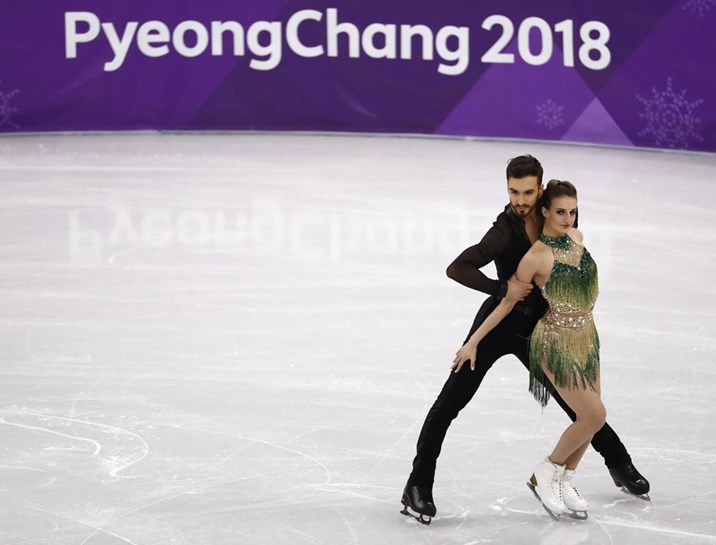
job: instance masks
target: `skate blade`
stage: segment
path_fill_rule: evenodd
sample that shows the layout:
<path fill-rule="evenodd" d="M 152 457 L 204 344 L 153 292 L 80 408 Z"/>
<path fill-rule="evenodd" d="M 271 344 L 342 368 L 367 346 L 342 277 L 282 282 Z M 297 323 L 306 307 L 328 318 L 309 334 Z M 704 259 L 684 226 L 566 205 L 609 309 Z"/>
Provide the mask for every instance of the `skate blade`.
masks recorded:
<path fill-rule="evenodd" d="M 409 505 L 403 503 L 404 507 L 403 510 L 400 511 L 400 513 L 406 516 L 413 518 L 422 524 L 427 526 L 431 524 L 432 517 L 427 516 L 419 513 L 415 514 L 412 510 Z"/>
<path fill-rule="evenodd" d="M 636 494 L 629 491 L 626 487 L 620 485 L 621 491 L 630 496 L 646 501 L 650 502 L 651 500 L 649 493 L 641 494 Z"/>
<path fill-rule="evenodd" d="M 588 512 L 584 511 L 570 511 L 565 513 L 565 515 L 571 518 L 578 520 L 586 520 L 588 517 Z"/>
<path fill-rule="evenodd" d="M 553 520 L 558 521 L 560 517 L 560 515 L 553 512 L 544 504 L 536 490 L 535 486 L 530 482 L 528 481 L 526 484 L 540 503 L 545 510 L 550 516 Z"/>

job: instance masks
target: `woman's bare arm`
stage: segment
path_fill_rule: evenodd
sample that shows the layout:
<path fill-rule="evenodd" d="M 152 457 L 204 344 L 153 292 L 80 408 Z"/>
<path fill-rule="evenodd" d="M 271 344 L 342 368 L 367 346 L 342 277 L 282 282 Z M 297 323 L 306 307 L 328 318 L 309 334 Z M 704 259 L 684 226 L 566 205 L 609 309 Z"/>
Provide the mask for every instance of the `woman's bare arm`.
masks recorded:
<path fill-rule="evenodd" d="M 467 361 L 470 361 L 471 370 L 475 370 L 475 365 L 477 346 L 481 340 L 511 312 L 518 300 L 517 298 L 512 298 L 508 295 L 500 301 L 498 305 L 471 336 L 465 344 L 457 351 L 456 356 L 451 367 L 457 373 Z M 537 253 L 530 250 L 521 260 L 514 276 L 520 281 L 528 283 L 532 281 L 540 268 L 541 262 Z"/>

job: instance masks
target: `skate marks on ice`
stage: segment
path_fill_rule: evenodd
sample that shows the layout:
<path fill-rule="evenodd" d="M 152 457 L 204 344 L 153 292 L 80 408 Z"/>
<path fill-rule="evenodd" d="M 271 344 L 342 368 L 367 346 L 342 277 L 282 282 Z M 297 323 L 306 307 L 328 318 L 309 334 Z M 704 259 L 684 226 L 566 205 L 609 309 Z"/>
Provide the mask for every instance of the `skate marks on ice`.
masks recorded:
<path fill-rule="evenodd" d="M 35 444 L 45 444 L 44 451 L 56 451 L 87 456 L 96 461 L 99 469 L 114 479 L 122 476 L 118 474 L 144 459 L 149 454 L 149 447 L 146 441 L 137 434 L 118 427 L 79 419 L 52 415 L 10 411 L 0 411 L 0 425 L 15 427 L 23 431 L 28 436 L 39 434 L 54 437 L 55 443 L 46 438 L 34 440 Z"/>
<path fill-rule="evenodd" d="M 0 466 L 0 492 L 15 492 L 25 490 L 36 490 L 53 484 L 57 478 L 52 472 L 42 469 L 17 465 Z"/>
<path fill-rule="evenodd" d="M 56 505 L 38 499 L 25 501 L 7 517 L 17 523 L 17 532 L 5 525 L 5 537 L 19 536 L 31 526 L 37 539 L 53 539 L 58 544 L 69 536 L 75 536 L 69 543 L 85 545 L 96 543 L 123 543 L 134 545 L 145 544 L 150 536 L 165 539 L 175 531 L 178 543 L 194 535 L 198 544 L 206 527 L 219 527 L 237 537 L 245 530 L 247 543 L 256 531 L 265 532 L 264 521 L 278 513 L 288 522 L 275 525 L 272 531 L 278 539 L 294 533 L 300 542 L 316 540 L 315 528 L 301 520 L 291 521 L 297 513 L 333 513 L 335 524 L 343 523 L 345 531 L 352 534 L 355 530 L 345 506 L 375 503 L 375 497 L 345 483 L 332 482 L 332 472 L 324 462 L 299 449 L 256 437 L 208 429 L 200 424 L 187 426 L 175 424 L 159 425 L 163 439 L 172 442 L 189 440 L 214 447 L 229 438 L 221 455 L 194 459 L 152 457 L 144 441 L 138 441 L 135 434 L 118 434 L 116 445 L 108 442 L 119 429 L 78 420 L 39 414 L 25 414 L 5 411 L 0 424 L 13 430 L 13 438 L 21 433 L 27 441 L 13 440 L 17 448 L 31 440 L 39 456 L 32 456 L 36 463 L 39 457 L 67 477 L 67 468 L 74 468 L 69 478 L 81 477 L 84 468 L 97 467 L 116 478 L 106 485 L 120 493 L 113 509 L 103 509 L 84 500 Z M 48 471 L 23 469 L 26 473 L 37 474 L 32 485 L 36 488 L 53 483 L 56 478 Z M 131 466 L 144 460 L 133 484 L 119 484 L 117 479 Z M 94 486 L 75 480 L 80 487 L 79 492 L 93 493 Z M 173 481 L 167 474 L 167 464 L 174 471 L 186 473 Z M 81 456 L 83 460 L 59 458 L 58 453 Z M 101 476 L 88 477 L 100 486 Z M 127 498 L 128 487 L 139 492 Z M 26 479 L 14 489 L 30 486 Z M 120 446 L 121 439 L 129 439 L 130 445 Z M 42 516 L 30 523 L 34 513 Z M 138 448 L 131 454 L 131 442 Z M 36 435 L 51 439 L 43 442 Z M 209 436 L 220 437 L 218 442 Z"/>
<path fill-rule="evenodd" d="M 568 517 L 555 521 L 548 516 L 529 495 L 515 496 L 498 498 L 486 507 L 492 514 L 485 512 L 485 506 L 479 505 L 462 509 L 461 513 L 438 514 L 429 530 L 424 527 L 416 530 L 424 532 L 432 531 L 430 539 L 424 538 L 426 543 L 448 543 L 452 545 L 475 545 L 491 543 L 503 543 L 509 545 L 528 543 L 543 545 L 577 545 L 582 543 L 600 545 L 615 545 L 608 536 L 602 534 L 601 538 L 593 540 L 594 528 L 589 522 L 575 520 Z M 408 519 L 409 524 L 417 527 L 421 526 L 416 520 Z M 523 499 L 525 508 L 518 506 Z M 460 506 L 456 504 L 453 507 L 460 511 Z M 527 505 L 536 507 L 528 510 Z"/>
<path fill-rule="evenodd" d="M 144 459 L 149 451 L 146 442 L 134 433 L 113 426 L 53 415 L 6 410 L 0 412 L 0 427 L 9 457 L 14 458 L 14 464 L 0 467 L 0 518 L 3 522 L 0 531 L 0 541 L 14 543 L 13 539 L 23 536 L 30 542 L 76 543 L 89 532 L 96 534 L 101 530 L 96 519 L 100 510 L 82 497 L 87 482 L 117 482 L 124 477 L 120 473 Z M 108 530 L 102 530 L 115 543 L 138 544 L 131 540 Z"/>
<path fill-rule="evenodd" d="M 528 515 L 536 517 L 547 523 L 552 522 L 558 523 L 562 520 L 568 524 L 570 519 L 575 519 L 566 514 L 562 516 L 553 514 L 542 504 L 541 500 L 529 481 L 527 481 L 527 487 L 530 492 L 530 497 L 524 496 L 514 496 L 499 498 L 493 503 L 489 505 L 489 508 L 496 513 L 506 516 L 509 514 Z M 521 507 L 523 502 L 531 507 Z"/>
<path fill-rule="evenodd" d="M 655 533 L 665 542 L 677 543 L 710 544 L 716 544 L 716 535 L 710 534 L 704 534 L 676 529 L 641 521 L 629 522 L 623 519 L 608 517 L 603 517 L 600 519 L 594 519 L 594 523 L 598 524 L 603 531 L 609 538 L 611 543 L 615 543 L 618 538 L 612 536 L 621 535 L 621 532 L 615 532 L 615 530 L 622 529 L 633 531 L 635 535 L 641 535 L 646 543 L 652 542 L 656 538 Z"/>
<path fill-rule="evenodd" d="M 39 543 L 51 538 L 53 543 L 77 542 L 89 532 L 93 535 L 101 531 L 115 543 L 138 544 L 112 531 L 100 529 L 104 511 L 84 497 L 97 487 L 117 487 L 112 484 L 127 478 L 126 471 L 146 458 L 150 450 L 146 441 L 137 434 L 120 427 L 89 421 L 84 419 L 30 411 L 26 409 L 10 409 L 0 411 L 0 427 L 6 454 L 14 462 L 0 467 L 0 519 L 4 521 L 0 530 L 0 540 L 22 537 Z"/>
<path fill-rule="evenodd" d="M 621 530 L 628 530 L 629 534 L 645 536 L 646 541 L 650 542 L 658 536 L 658 542 L 716 544 L 716 535 L 682 530 L 658 522 L 650 523 L 645 516 L 656 508 L 651 504 L 631 495 L 602 505 L 598 509 L 595 501 L 594 511 L 601 511 L 598 516 L 592 517 L 587 520 L 578 520 L 565 515 L 556 520 L 549 517 L 543 510 L 536 507 L 531 509 L 522 508 L 523 498 L 516 496 L 499 498 L 489 506 L 495 513 L 528 515 L 538 520 L 543 528 L 538 530 L 540 537 L 539 545 L 561 545 L 581 543 L 615 545 L 624 534 Z M 614 507 L 625 507 L 617 513 L 609 513 Z M 536 530 L 534 519 L 528 526 Z"/>
<path fill-rule="evenodd" d="M 0 507 L 0 515 L 4 519 L 0 533 L 0 539 L 2 543 L 15 544 L 33 543 L 42 544 L 79 544 L 89 531 L 94 533 L 90 535 L 97 535 L 99 528 L 91 523 L 77 519 L 68 515 L 62 515 L 50 510 L 34 505 L 28 505 L 23 510 L 10 506 Z M 119 545 L 139 545 L 141 544 L 108 530 L 102 530 L 103 538 L 95 543 Z"/>
<path fill-rule="evenodd" d="M 539 532 L 539 545 L 576 545 L 589 543 L 593 543 L 591 527 L 586 523 L 578 521 L 570 522 L 566 520 L 552 523 L 546 528 Z M 608 543 L 611 545 L 611 539 Z"/>

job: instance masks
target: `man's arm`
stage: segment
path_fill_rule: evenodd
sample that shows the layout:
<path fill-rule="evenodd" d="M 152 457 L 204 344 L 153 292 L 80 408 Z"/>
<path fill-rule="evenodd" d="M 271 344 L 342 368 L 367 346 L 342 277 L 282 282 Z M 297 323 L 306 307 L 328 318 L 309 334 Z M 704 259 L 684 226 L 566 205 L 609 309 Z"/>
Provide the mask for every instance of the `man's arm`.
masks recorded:
<path fill-rule="evenodd" d="M 508 294 L 518 300 L 523 300 L 530 292 L 532 288 L 531 284 L 521 282 L 512 277 L 506 282 L 493 279 L 486 276 L 480 269 L 493 261 L 498 255 L 507 250 L 512 241 L 512 235 L 508 226 L 498 224 L 499 218 L 483 237 L 479 243 L 464 250 L 448 267 L 446 273 L 448 277 L 465 286 L 490 295 L 505 298 Z"/>
<path fill-rule="evenodd" d="M 504 297 L 507 292 L 507 284 L 486 276 L 480 269 L 493 261 L 500 254 L 506 250 L 511 242 L 511 234 L 508 228 L 495 222 L 479 243 L 464 250 L 448 267 L 446 273 L 449 278 L 467 287 L 493 296 Z"/>

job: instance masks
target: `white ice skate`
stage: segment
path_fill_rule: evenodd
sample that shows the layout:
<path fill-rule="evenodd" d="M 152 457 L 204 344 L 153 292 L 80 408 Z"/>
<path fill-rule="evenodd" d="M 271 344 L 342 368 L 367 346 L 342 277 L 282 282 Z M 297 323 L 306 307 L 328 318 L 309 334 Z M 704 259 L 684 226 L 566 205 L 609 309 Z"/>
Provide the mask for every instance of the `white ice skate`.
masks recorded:
<path fill-rule="evenodd" d="M 527 485 L 533 492 L 544 508 L 554 520 L 558 520 L 560 515 L 567 512 L 563 499 L 562 484 L 565 468 L 566 466 L 555 464 L 546 457 L 545 461 L 540 463 L 536 468 Z"/>
<path fill-rule="evenodd" d="M 581 495 L 573 483 L 574 474 L 574 470 L 566 469 L 564 473 L 563 481 L 562 485 L 563 499 L 566 509 L 567 515 L 580 520 L 585 520 L 588 516 L 588 503 Z"/>

